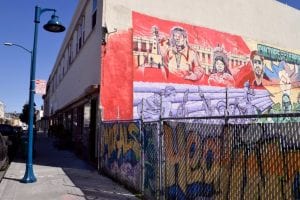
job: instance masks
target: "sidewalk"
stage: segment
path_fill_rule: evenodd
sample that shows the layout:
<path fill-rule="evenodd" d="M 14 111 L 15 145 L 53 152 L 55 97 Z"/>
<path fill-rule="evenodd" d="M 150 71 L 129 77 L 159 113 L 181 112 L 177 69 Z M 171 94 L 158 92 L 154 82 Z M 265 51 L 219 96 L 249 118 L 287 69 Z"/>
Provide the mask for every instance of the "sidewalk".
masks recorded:
<path fill-rule="evenodd" d="M 108 178 L 100 175 L 97 170 L 75 156 L 72 152 L 68 151 L 57 150 L 52 144 L 54 139 L 48 138 L 45 134 L 39 133 L 36 139 L 36 156 L 33 164 L 34 173 L 38 182 L 25 184 L 20 182 L 24 175 L 25 171 L 25 164 L 23 160 L 16 159 L 10 166 L 0 184 L 0 200 L 73 200 L 94 199 L 105 200 L 112 199 L 116 200 L 137 199 L 134 195 L 115 182 Z"/>

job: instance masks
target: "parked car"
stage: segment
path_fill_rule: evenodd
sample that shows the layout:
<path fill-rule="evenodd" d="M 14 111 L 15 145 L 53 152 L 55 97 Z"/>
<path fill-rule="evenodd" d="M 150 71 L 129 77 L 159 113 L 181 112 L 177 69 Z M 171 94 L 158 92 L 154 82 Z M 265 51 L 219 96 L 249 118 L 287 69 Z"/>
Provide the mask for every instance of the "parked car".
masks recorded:
<path fill-rule="evenodd" d="M 2 135 L 0 132 L 0 171 L 4 170 L 8 167 L 9 163 L 8 150 L 8 146 L 6 140 Z"/>
<path fill-rule="evenodd" d="M 10 160 L 12 160 L 16 154 L 17 150 L 18 150 L 20 142 L 20 133 L 17 132 L 13 127 L 13 126 L 6 124 L 0 124 L 0 132 L 5 139 L 6 139 L 6 143 L 8 144 L 8 155 Z"/>

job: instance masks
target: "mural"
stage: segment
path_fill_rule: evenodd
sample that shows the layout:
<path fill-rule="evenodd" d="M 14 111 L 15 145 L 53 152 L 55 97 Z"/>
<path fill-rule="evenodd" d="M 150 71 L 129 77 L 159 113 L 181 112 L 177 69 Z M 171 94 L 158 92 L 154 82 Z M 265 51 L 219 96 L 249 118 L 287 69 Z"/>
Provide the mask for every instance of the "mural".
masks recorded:
<path fill-rule="evenodd" d="M 200 199 L 204 198 L 211 199 L 298 199 L 300 194 L 299 174 L 300 164 L 298 160 L 300 156 L 299 149 L 299 133 L 293 131 L 299 127 L 299 123 L 286 123 L 286 125 L 272 124 L 232 125 L 227 130 L 224 126 L 190 123 L 165 122 L 164 127 L 165 155 L 165 179 L 166 195 L 167 199 Z"/>
<path fill-rule="evenodd" d="M 104 129 L 102 137 L 102 145 L 101 149 L 102 161 L 103 170 L 107 172 L 110 175 L 126 184 L 127 186 L 135 189 L 136 190 L 140 190 L 141 184 L 141 141 L 140 134 L 139 123 L 131 122 L 133 123 L 107 123 L 103 125 Z"/>
<path fill-rule="evenodd" d="M 299 73 L 300 57 L 299 52 L 280 49 L 238 36 L 198 26 L 164 20 L 134 12 L 133 14 L 133 119 L 142 118 L 147 121 L 170 117 L 192 117 L 224 115 L 225 110 L 231 115 L 298 112 L 300 107 Z M 250 121 L 231 121 L 231 123 L 247 123 Z"/>

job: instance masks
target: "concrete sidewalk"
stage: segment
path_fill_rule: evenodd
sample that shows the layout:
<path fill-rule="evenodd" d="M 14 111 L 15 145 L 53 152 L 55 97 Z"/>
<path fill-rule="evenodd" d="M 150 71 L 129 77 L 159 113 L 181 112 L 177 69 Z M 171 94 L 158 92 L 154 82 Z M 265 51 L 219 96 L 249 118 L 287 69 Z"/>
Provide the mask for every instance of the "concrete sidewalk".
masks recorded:
<path fill-rule="evenodd" d="M 17 159 L 13 162 L 12 162 L 0 184 L 0 199 L 3 200 L 64 200 L 99 199 L 101 200 L 110 199 L 120 200 L 125 199 L 139 199 L 118 184 L 106 177 L 100 175 L 97 170 L 78 158 L 70 151 L 57 150 L 53 145 L 53 139 L 48 137 L 44 134 L 39 133 L 36 142 L 36 155 L 33 167 L 37 182 L 25 184 L 20 182 L 24 175 L 25 167 L 24 161 Z"/>

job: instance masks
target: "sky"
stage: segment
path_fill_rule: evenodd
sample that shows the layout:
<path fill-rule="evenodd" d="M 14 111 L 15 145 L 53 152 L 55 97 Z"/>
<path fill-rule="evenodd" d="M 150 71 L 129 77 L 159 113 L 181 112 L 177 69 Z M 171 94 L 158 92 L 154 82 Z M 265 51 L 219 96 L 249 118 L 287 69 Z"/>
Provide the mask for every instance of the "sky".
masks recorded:
<path fill-rule="evenodd" d="M 23 106 L 24 104 L 28 103 L 29 96 L 30 68 L 31 60 L 30 53 L 22 49 L 15 46 L 8 47 L 3 45 L 4 42 L 11 42 L 22 46 L 30 50 L 33 48 L 34 26 L 34 20 L 35 6 L 46 8 L 56 9 L 56 14 L 59 18 L 62 24 L 66 27 L 66 31 L 62 33 L 51 33 L 44 30 L 43 25 L 47 23 L 51 18 L 52 12 L 44 12 L 40 18 L 41 23 L 39 23 L 36 60 L 36 79 L 47 80 L 53 67 L 60 48 L 76 8 L 80 0 L 0 0 L 0 10 L 2 22 L 1 21 L 2 26 L 0 29 L 0 99 L 5 105 L 5 112 L 22 112 Z M 41 95 L 36 94 L 35 99 L 36 109 L 40 109 L 43 104 L 43 100 Z"/>
<path fill-rule="evenodd" d="M 35 6 L 39 6 L 42 8 L 53 8 L 57 10 L 56 14 L 59 16 L 61 21 L 67 30 L 77 6 L 80 0 L 0 0 L 1 25 L 0 32 L 0 99 L 5 105 L 5 112 L 22 112 L 23 105 L 28 102 L 29 96 L 30 61 L 30 54 L 27 52 L 15 46 L 8 47 L 3 45 L 4 42 L 11 42 L 21 45 L 30 50 L 32 50 L 33 44 L 34 22 L 33 24 Z M 54 64 L 61 45 L 65 36 L 66 32 L 60 33 L 51 33 L 44 30 L 43 25 L 48 22 L 52 14 L 51 12 L 46 12 L 41 15 L 41 22 L 39 26 L 36 65 L 36 79 L 48 80 L 50 74 Z M 300 10 L 300 0 L 277 0 L 296 9 Z M 43 105 L 43 101 L 41 95 L 35 95 L 35 100 L 36 108 L 38 109 Z"/>
<path fill-rule="evenodd" d="M 277 0 L 280 2 L 287 5 L 299 10 L 300 10 L 300 0 Z"/>

